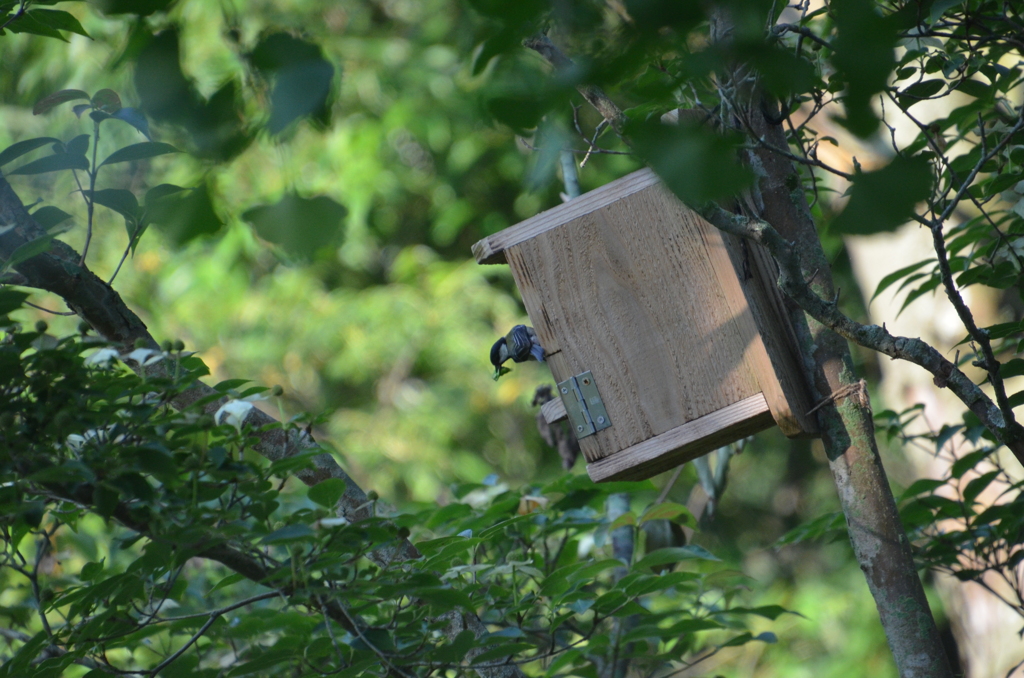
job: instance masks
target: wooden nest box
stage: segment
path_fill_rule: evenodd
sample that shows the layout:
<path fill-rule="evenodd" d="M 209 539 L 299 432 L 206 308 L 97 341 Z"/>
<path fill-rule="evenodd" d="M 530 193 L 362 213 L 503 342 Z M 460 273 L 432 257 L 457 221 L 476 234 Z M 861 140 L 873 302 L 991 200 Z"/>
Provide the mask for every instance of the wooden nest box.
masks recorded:
<path fill-rule="evenodd" d="M 760 247 L 723 234 L 669 193 L 650 170 L 641 170 L 479 241 L 472 249 L 479 264 L 508 263 L 561 395 L 544 406 L 543 412 L 549 423 L 568 416 L 594 481 L 647 478 L 778 423 L 788 437 L 814 435 L 813 402 L 805 384 L 794 335 L 775 282 L 774 263 Z"/>

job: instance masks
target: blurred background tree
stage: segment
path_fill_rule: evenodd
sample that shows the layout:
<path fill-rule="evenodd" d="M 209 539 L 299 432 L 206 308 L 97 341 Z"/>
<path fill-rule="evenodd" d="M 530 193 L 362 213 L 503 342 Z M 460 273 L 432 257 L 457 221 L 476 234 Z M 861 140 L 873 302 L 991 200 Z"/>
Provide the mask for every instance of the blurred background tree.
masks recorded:
<path fill-rule="evenodd" d="M 66 105 L 33 117 L 34 104 L 57 90 L 111 88 L 152 119 L 154 138 L 190 152 L 109 166 L 99 187 L 145 190 L 165 183 L 200 188 L 173 205 L 135 245 L 114 286 L 158 338 L 182 338 L 208 365 L 216 381 L 240 376 L 284 387 L 280 416 L 312 414 L 316 438 L 331 444 L 355 479 L 401 507 L 456 500 L 453 484 L 481 482 L 493 473 L 513 488 L 561 476 L 557 455 L 537 435 L 529 396 L 546 375 L 538 365 L 522 365 L 495 385 L 485 358 L 491 341 L 525 318 L 506 271 L 478 267 L 468 259 L 471 243 L 560 201 L 559 154 L 566 144 L 591 152 L 577 173 L 585 191 L 642 165 L 572 90 L 576 78 L 603 85 L 637 121 L 654 120 L 688 100 L 679 83 L 708 77 L 716 61 L 734 56 L 703 49 L 703 15 L 657 3 L 563 3 L 542 17 L 551 33 L 586 69 L 564 81 L 552 77 L 544 61 L 519 46 L 542 4 L 384 0 L 358 3 L 301 2 L 100 4 L 99 12 L 69 4 L 83 31 L 63 32 L 66 42 L 17 31 L 1 37 L 2 146 L 44 135 L 67 140 L 89 129 Z M 729 488 L 695 538 L 756 581 L 750 604 L 777 603 L 805 615 L 779 617 L 771 627 L 780 643 L 726 649 L 698 668 L 726 675 L 895 674 L 862 579 L 843 540 L 772 546 L 787 531 L 837 508 L 821 446 L 760 435 L 730 465 Z M 11 178 L 26 204 L 40 197 L 73 215 L 63 239 L 82 252 L 88 218 L 69 172 Z M 123 213 L 97 207 L 88 264 L 109 279 L 131 244 Z M 843 238 L 834 230 L 823 235 L 842 294 L 840 307 L 855 320 L 868 318 Z M 788 20 L 797 52 L 827 57 L 833 22 L 808 4 Z M 796 118 L 812 80 L 800 62 L 757 62 L 765 75 L 782 81 Z M 804 179 L 822 224 L 839 210 L 843 183 L 813 182 L 809 171 Z M 670 491 L 672 500 L 703 507 L 698 473 L 688 466 Z M 964 12 L 987 17 L 995 3 L 930 3 L 927 18 Z M 691 59 L 651 59 L 690 26 L 695 27 Z M 800 126 L 817 160 L 845 132 Z M 145 140 L 133 126 L 104 124 L 111 149 Z M 991 321 L 1020 321 L 1019 304 L 1010 293 L 996 302 Z M 27 325 L 44 316 L 56 335 L 73 333 L 77 320 L 19 311 Z M 69 569 L 100 556 L 81 557 L 83 535 L 62 545 Z M 906 83 L 892 86 L 905 105 L 953 90 L 909 91 Z M 906 471 L 894 474 L 904 486 L 917 477 L 895 445 L 887 461 Z M 857 155 L 861 169 L 873 169 L 868 153 L 888 154 L 878 137 Z M 859 368 L 875 380 L 881 371 L 872 353 L 858 352 Z M 739 22 L 754 56 L 764 25 Z M 953 82 L 979 72 L 933 67 L 926 53 L 917 56 Z M 976 250 L 995 267 L 1015 257 L 996 248 Z M 886 406 L 900 412 L 914 403 L 890 390 Z M 1020 110 L 1018 75 L 1001 91 Z M 864 100 L 851 114 L 853 127 L 872 115 Z M 34 295 L 32 302 L 63 311 L 56 297 Z M 955 135 L 972 136 L 971 119 L 962 114 Z M 916 304 L 932 301 L 933 273 Z M 633 498 L 639 504 L 655 498 L 650 487 Z M 852 175 L 853 160 L 829 163 Z M 7 2 L 8 20 L 26 5 Z M 996 97 L 982 114 L 999 116 Z M 752 17 L 768 10 L 752 2 Z"/>

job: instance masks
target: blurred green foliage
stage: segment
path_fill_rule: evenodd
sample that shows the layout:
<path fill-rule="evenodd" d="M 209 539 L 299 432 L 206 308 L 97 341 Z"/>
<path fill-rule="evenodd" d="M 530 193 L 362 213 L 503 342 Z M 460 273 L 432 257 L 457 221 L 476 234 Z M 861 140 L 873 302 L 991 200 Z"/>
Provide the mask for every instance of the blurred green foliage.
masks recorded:
<path fill-rule="evenodd" d="M 491 342 L 524 317 L 507 270 L 479 267 L 468 258 L 471 243 L 558 202 L 557 152 L 568 142 L 584 153 L 595 142 L 579 177 L 586 191 L 641 165 L 573 90 L 581 82 L 601 84 L 624 105 L 635 149 L 689 201 L 716 199 L 750 183 L 735 154 L 745 143 L 740 135 L 703 136 L 654 124 L 660 114 L 694 101 L 725 120 L 732 104 L 711 86 L 717 73 L 739 59 L 751 65 L 765 86 L 767 105 L 783 112 L 842 93 L 846 127 L 863 137 L 879 127 L 870 99 L 887 88 L 906 106 L 941 93 L 919 78 L 941 70 L 965 95 L 985 99 L 973 76 L 987 74 L 982 53 L 959 62 L 940 45 L 894 51 L 912 2 L 879 11 L 866 0 L 845 0 L 834 13 L 804 13 L 788 35 L 764 35 L 782 8 L 759 0 L 729 2 L 737 39 L 727 47 L 710 44 L 706 14 L 694 3 L 641 0 L 560 3 L 432 0 L 154 2 L 67 4 L 62 40 L 42 29 L 0 36 L 0 147 L 46 135 L 71 146 L 94 125 L 65 106 L 32 117 L 33 105 L 60 90 L 112 90 L 153 122 L 151 130 L 132 115 L 104 126 L 101 157 L 152 138 L 189 151 L 188 157 L 141 157 L 105 168 L 97 186 L 90 267 L 109 278 L 129 253 L 115 286 L 158 337 L 180 337 L 201 354 L 216 379 L 247 377 L 285 387 L 275 406 L 284 420 L 306 412 L 355 478 L 403 508 L 398 524 L 420 528 L 442 552 L 464 528 L 478 530 L 530 492 L 579 497 L 579 507 L 560 506 L 488 534 L 494 585 L 514 599 L 488 603 L 498 610 L 528 610 L 509 561 L 529 556 L 542 573 L 562 563 L 536 556 L 554 537 L 551 525 L 575 515 L 580 533 L 608 531 L 600 510 L 605 488 L 586 496 L 583 478 L 561 475 L 555 453 L 542 445 L 527 401 L 546 375 L 539 365 L 520 365 L 495 385 L 486 356 Z M 805 615 L 776 617 L 770 628 L 782 643 L 747 643 L 719 654 L 735 664 L 714 666 L 721 675 L 885 675 L 893 670 L 866 593 L 844 543 L 821 546 L 798 538 L 778 552 L 769 548 L 780 535 L 836 507 L 821 450 L 766 433 L 733 462 L 728 493 L 695 539 L 756 579 L 747 606 L 781 604 Z M 67 595 L 91 596 L 94 604 L 148 604 L 161 595 L 198 615 L 234 585 L 232 601 L 263 590 L 224 578 L 226 571 L 177 559 L 181 586 L 162 562 L 97 516 L 81 516 L 48 547 L 46 509 L 34 500 L 6 512 L 24 542 L 7 539 L 10 562 L 52 551 L 71 553 L 56 576 L 54 600 L 13 582 L 0 602 L 12 623 L 38 632 L 38 604 L 66 611 Z M 929 191 L 944 190 L 915 157 L 854 176 L 849 208 L 832 224 L 838 232 L 891 231 Z M 238 462 L 256 483 L 246 506 L 269 505 L 247 543 L 273 534 L 281 564 L 324 546 L 316 521 L 328 514 L 298 487 L 266 488 L 272 470 L 246 457 Z M 328 648 L 331 625 L 290 613 L 306 601 L 268 601 L 209 630 L 217 640 L 248 638 L 248 670 L 273 662 L 272 649 Z M 70 172 L 17 175 L 12 181 L 26 202 L 45 198 L 36 212 L 81 251 L 89 216 Z M 1019 254 L 978 218 L 956 235 L 970 253 L 956 262 L 962 283 L 1008 287 L 1019 272 Z M 544 28 L 573 48 L 577 67 L 554 76 L 519 40 Z M 1021 166 L 1010 148 L 979 174 L 984 199 L 1013 193 Z M 116 657 L 151 668 L 195 631 L 194 621 L 160 632 L 158 653 L 141 646 Z M 89 582 L 122 581 L 133 568 L 150 568 L 144 595 L 108 602 Z M 944 508 L 913 490 L 904 506 L 923 540 Z M 376 522 L 350 540 L 352 563 L 397 535 Z M 709 611 L 692 588 L 644 605 L 675 605 L 672 615 Z M 375 609 L 382 627 L 411 634 L 422 610 L 405 610 L 398 625 L 386 605 Z M 808 195 L 816 217 L 827 220 L 831 206 L 818 202 L 814 172 L 806 170 L 794 193 Z M 939 126 L 962 138 L 978 110 L 966 105 Z M 698 495 L 696 474 L 688 467 L 670 495 L 681 502 Z M 454 590 L 432 578 L 420 602 L 451 604 Z M 208 426 L 200 432 L 242 449 L 246 442 L 228 427 Z M 41 497 L 39 479 L 14 468 L 9 482 Z M 926 552 L 932 566 L 949 567 L 955 547 Z M 470 562 L 454 558 L 436 565 L 458 580 Z M 95 412 L 130 417 L 121 397 Z M 195 669 L 198 655 L 187 654 L 166 676 Z M 1004 92 L 1019 80 L 1019 72 L 993 72 Z M 656 491 L 632 487 L 638 514 Z M 842 242 L 832 233 L 825 242 L 843 269 Z M 591 658 L 579 654 L 566 668 L 585 676 Z M 367 581 L 381 588 L 401 586 L 378 570 Z M 892 178 L 908 172 L 913 191 L 893 191 Z M 72 320 L 53 318 L 55 336 L 73 333 Z M 58 345 L 68 361 L 82 347 L 66 337 Z M 594 599 L 618 585 L 607 577 L 590 589 Z M 858 296 L 846 293 L 850 315 L 864 317 Z M 158 478 L 172 494 L 187 488 L 181 479 Z M 916 290 L 927 294 L 940 284 L 934 271 Z M 742 595 L 711 578 L 713 595 Z M 980 155 L 966 154 L 954 170 L 967 172 Z M 909 85 L 886 85 L 895 65 Z M 495 503 L 473 506 L 467 497 L 483 494 Z M 1017 327 L 997 338 L 1008 347 L 1019 333 Z M 111 492 L 146 491 L 136 480 Z M 1007 203 L 999 223 L 1018 224 Z M 945 1 L 923 12 L 960 10 Z M 19 310 L 14 316 L 31 324 L 39 315 Z M 665 640 L 664 651 L 697 647 Z M 164 196 L 163 185 L 194 189 Z M 799 143 L 818 144 L 804 128 Z M 95 505 L 113 506 L 101 490 Z"/>
<path fill-rule="evenodd" d="M 725 648 L 776 640 L 771 632 L 747 633 L 748 618 L 777 619 L 787 611 L 779 606 L 744 607 L 745 579 L 698 545 L 664 548 L 624 561 L 603 556 L 612 527 L 602 508 L 612 492 L 649 492 L 649 482 L 595 486 L 584 476 L 567 475 L 551 483 L 512 490 L 498 481 L 453 484 L 451 502 L 411 507 L 351 523 L 333 512 L 346 481 L 329 479 L 305 491 L 286 487 L 296 470 L 311 466 L 313 453 L 267 462 L 251 451 L 254 430 L 241 424 L 247 407 L 273 396 L 269 389 L 221 382 L 212 395 L 184 408 L 169 405 L 207 371 L 201 361 L 182 352 L 139 349 L 123 355 L 89 336 L 52 337 L 43 323 L 25 332 L 6 319 L 25 295 L 5 290 L 0 295 L 0 325 L 6 330 L 0 350 L 0 446 L 0 576 L 5 638 L 19 642 L 0 667 L 0 676 L 22 678 L 119 672 L 160 676 L 279 675 L 344 673 L 378 675 L 381 664 L 402 675 L 467 674 L 476 666 L 498 666 L 512 656 L 533 674 L 593 676 L 622 657 L 644 666 L 703 661 Z M 663 502 L 654 510 L 629 516 L 633 525 L 656 519 L 694 524 L 685 506 Z M 477 613 L 490 632 L 445 631 L 458 615 Z M 166 376 L 139 376 L 127 368 L 129 362 L 166 365 Z M 406 537 L 415 540 L 420 558 L 396 558 Z M 223 393 L 229 400 L 211 416 L 202 407 Z M 297 434 L 295 424 L 276 425 Z"/>

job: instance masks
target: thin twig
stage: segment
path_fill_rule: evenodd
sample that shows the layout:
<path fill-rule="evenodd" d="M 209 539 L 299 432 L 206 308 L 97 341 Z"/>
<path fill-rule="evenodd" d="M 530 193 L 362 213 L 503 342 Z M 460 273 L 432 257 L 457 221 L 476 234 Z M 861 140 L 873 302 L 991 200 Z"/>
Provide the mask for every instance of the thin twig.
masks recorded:
<path fill-rule="evenodd" d="M 683 469 L 683 465 L 679 465 L 676 469 L 672 476 L 662 490 L 654 504 L 655 505 L 661 504 L 666 500 L 669 493 L 680 476 Z"/>
<path fill-rule="evenodd" d="M 207 622 L 177 651 L 154 668 L 148 672 L 150 675 L 155 676 L 161 671 L 178 658 L 206 632 L 220 616 L 211 615 Z"/>

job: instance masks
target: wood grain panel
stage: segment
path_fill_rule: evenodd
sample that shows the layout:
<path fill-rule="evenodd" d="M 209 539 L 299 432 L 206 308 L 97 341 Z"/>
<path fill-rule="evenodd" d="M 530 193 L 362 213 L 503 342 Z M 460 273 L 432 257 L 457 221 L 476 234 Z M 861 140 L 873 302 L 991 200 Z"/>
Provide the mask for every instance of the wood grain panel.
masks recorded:
<path fill-rule="evenodd" d="M 568 418 L 563 401 L 556 395 L 556 397 L 542 405 L 541 410 L 542 415 L 548 424 L 552 424 L 556 422 Z"/>
<path fill-rule="evenodd" d="M 475 257 L 480 264 L 506 263 L 505 252 L 512 247 L 572 220 L 598 209 L 658 182 L 657 177 L 651 169 L 644 169 L 630 174 L 567 202 L 481 240 L 474 244 L 472 249 Z"/>
<path fill-rule="evenodd" d="M 746 353 L 758 334 L 740 287 L 724 289 L 714 268 L 730 265 L 718 232 L 654 183 L 575 218 L 556 229 L 544 230 L 505 251 L 525 305 L 543 346 L 556 350 L 557 359 L 548 359 L 553 374 L 558 381 L 587 370 L 593 372 L 613 426 L 581 441 L 585 458 L 593 462 L 761 392 Z"/>
<path fill-rule="evenodd" d="M 722 234 L 735 275 L 727 276 L 739 282 L 759 330 L 760 348 L 754 367 L 759 382 L 776 422 L 786 436 L 793 437 L 813 436 L 818 432 L 815 416 L 806 414 L 814 407 L 799 355 L 797 340 L 791 324 L 782 294 L 777 285 L 777 267 L 770 254 L 760 245 L 726 234 Z"/>

